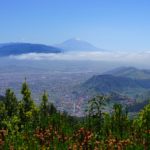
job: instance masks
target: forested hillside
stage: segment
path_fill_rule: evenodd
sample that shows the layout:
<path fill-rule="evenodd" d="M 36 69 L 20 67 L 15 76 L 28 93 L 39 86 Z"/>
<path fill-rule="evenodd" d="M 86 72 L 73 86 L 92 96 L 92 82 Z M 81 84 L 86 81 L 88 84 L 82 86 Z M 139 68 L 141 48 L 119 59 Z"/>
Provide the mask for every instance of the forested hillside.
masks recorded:
<path fill-rule="evenodd" d="M 9 149 L 13 150 L 18 149 L 45 149 L 68 150 L 76 150 L 80 149 L 82 150 L 119 149 L 117 150 L 126 149 L 146 149 L 150 149 L 150 104 L 143 108 L 136 117 L 132 119 L 128 117 L 128 112 L 127 108 L 123 107 L 119 104 L 115 104 L 113 107 L 113 111 L 109 113 L 104 111 L 104 105 L 107 105 L 107 101 L 109 100 L 109 97 L 103 96 L 99 96 L 95 97 L 89 101 L 86 111 L 86 116 L 79 118 L 70 116 L 65 112 L 59 112 L 52 103 L 49 103 L 46 91 L 41 98 L 41 103 L 38 105 L 35 104 L 33 99 L 32 99 L 30 90 L 25 80 L 22 86 L 21 92 L 22 96 L 22 99 L 17 99 L 14 93 L 11 89 L 7 89 L 4 97 L 0 97 L 1 98 L 0 105 L 0 149 Z"/>

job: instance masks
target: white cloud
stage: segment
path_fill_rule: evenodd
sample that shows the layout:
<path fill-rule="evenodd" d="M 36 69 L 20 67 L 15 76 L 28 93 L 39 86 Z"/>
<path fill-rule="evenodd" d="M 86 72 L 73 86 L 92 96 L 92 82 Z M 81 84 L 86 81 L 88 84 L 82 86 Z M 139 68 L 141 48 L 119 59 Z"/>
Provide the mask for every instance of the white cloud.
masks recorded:
<path fill-rule="evenodd" d="M 48 53 L 50 54 L 42 53 L 33 53 L 25 54 L 14 56 L 10 56 L 10 58 L 22 60 L 89 60 L 106 61 L 113 61 L 137 63 L 150 62 L 150 52 L 70 52 L 66 53 L 62 53 L 56 54 Z"/>

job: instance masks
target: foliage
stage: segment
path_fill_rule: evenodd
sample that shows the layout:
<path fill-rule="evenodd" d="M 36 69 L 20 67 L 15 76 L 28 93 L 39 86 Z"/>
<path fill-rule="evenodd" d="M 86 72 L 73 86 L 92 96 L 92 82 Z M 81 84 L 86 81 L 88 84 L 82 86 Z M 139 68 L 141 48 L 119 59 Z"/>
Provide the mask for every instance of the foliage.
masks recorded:
<path fill-rule="evenodd" d="M 136 118 L 129 118 L 127 109 L 119 104 L 115 104 L 111 113 L 105 111 L 104 107 L 107 103 L 108 97 L 103 95 L 95 97 L 89 101 L 87 115 L 81 118 L 70 116 L 66 113 L 57 111 L 57 110 L 53 104 L 49 102 L 48 98 L 48 94 L 44 91 L 42 97 L 41 102 L 39 106 L 35 104 L 31 96 L 31 92 L 26 81 L 22 85 L 21 93 L 23 98 L 20 100 L 17 99 L 14 93 L 11 89 L 6 90 L 6 94 L 2 101 L 0 101 L 0 149 L 12 149 L 10 150 L 19 149 L 45 149 L 68 150 L 95 150 L 116 149 L 121 150 L 125 149 L 129 150 L 134 149 L 132 150 L 139 149 L 139 150 L 146 149 L 150 149 L 150 103 L 140 112 Z"/>

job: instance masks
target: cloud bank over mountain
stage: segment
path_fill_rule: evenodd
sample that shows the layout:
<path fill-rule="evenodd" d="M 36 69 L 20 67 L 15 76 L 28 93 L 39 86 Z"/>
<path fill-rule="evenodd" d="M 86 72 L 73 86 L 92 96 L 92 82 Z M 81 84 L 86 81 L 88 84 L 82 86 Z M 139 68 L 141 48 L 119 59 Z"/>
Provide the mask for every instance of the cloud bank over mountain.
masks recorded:
<path fill-rule="evenodd" d="M 146 63 L 150 62 L 150 53 L 149 51 L 145 52 L 110 52 L 99 52 L 95 51 L 97 52 L 72 52 L 60 53 L 56 54 L 52 53 L 47 54 L 45 53 L 35 53 L 23 54 L 15 56 L 11 55 L 10 58 L 22 60 L 86 60 L 103 61 L 111 61 L 109 62 L 113 61 L 133 63 Z"/>
<path fill-rule="evenodd" d="M 129 52 L 125 51 L 117 51 L 105 50 L 97 48 L 93 45 L 86 41 L 81 40 L 77 39 L 70 39 L 62 43 L 54 46 L 50 46 L 38 44 L 24 43 L 13 43 L 3 44 L 0 48 L 0 56 L 3 57 L 8 57 L 12 59 L 23 60 L 72 60 L 76 61 L 81 60 L 100 61 L 111 62 L 123 63 L 130 64 L 146 64 L 150 63 L 150 51 L 137 52 L 133 51 Z"/>

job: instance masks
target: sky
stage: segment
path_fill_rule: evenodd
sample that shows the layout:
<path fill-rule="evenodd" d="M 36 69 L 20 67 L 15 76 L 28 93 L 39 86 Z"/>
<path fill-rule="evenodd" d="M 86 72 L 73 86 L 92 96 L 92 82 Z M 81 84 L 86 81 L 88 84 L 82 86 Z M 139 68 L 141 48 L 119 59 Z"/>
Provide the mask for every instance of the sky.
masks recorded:
<path fill-rule="evenodd" d="M 89 42 L 100 48 L 109 50 L 128 51 L 150 51 L 150 8 L 150 0 L 0 0 L 0 43 L 9 42 L 22 42 L 41 43 L 51 45 L 62 42 L 68 39 L 73 38 L 79 38 Z"/>

